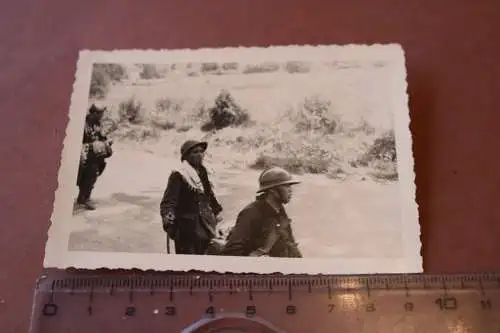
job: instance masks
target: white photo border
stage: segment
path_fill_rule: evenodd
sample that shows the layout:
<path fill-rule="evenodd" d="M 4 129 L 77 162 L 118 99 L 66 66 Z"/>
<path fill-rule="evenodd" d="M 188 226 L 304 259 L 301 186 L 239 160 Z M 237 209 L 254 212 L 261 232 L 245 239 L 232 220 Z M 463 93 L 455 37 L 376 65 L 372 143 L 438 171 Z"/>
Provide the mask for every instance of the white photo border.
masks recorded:
<path fill-rule="evenodd" d="M 131 269 L 165 271 L 200 271 L 226 273 L 238 273 L 331 274 L 419 273 L 423 271 L 418 210 L 415 198 L 414 165 L 410 124 L 404 51 L 399 44 L 373 44 L 369 45 L 352 44 L 348 45 L 298 45 L 259 47 L 243 47 L 161 50 L 128 50 L 98 51 L 82 50 L 79 54 L 59 172 L 58 182 L 45 251 L 44 268 L 115 269 Z M 392 85 L 391 102 L 396 140 L 401 206 L 401 228 L 404 250 L 399 258 L 286 258 L 180 255 L 161 253 L 152 254 L 72 251 L 68 251 L 77 170 L 79 161 L 85 114 L 82 110 L 88 108 L 90 80 L 94 63 L 155 63 L 160 64 L 180 62 L 228 62 L 251 63 L 271 61 L 302 61 L 375 61 L 386 62 L 391 69 L 390 82 L 383 83 Z"/>

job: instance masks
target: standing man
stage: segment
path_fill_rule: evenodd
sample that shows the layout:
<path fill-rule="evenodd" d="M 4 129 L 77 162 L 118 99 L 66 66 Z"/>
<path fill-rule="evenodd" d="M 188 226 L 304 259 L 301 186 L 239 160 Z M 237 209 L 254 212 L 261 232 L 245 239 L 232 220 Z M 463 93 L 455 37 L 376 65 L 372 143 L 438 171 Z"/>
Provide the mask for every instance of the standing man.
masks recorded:
<path fill-rule="evenodd" d="M 284 169 L 277 167 L 272 167 L 262 172 L 259 178 L 259 188 L 257 193 L 261 193 L 256 200 L 248 205 L 239 213 L 236 223 L 229 236 L 227 242 L 221 252 L 222 255 L 241 256 L 299 257 L 303 257 L 299 250 L 292 231 L 291 222 L 286 213 L 284 207 L 291 200 L 292 190 L 291 186 L 299 183 Z"/>
<path fill-rule="evenodd" d="M 92 103 L 89 109 L 85 119 L 84 131 L 83 135 L 81 155 L 77 179 L 77 185 L 79 189 L 79 193 L 76 202 L 76 206 L 88 210 L 95 210 L 94 206 L 90 201 L 90 196 L 98 177 L 102 174 L 106 166 L 106 159 L 112 156 L 113 152 L 111 147 L 112 143 L 102 131 L 101 124 L 102 117 L 107 107 L 99 108 Z"/>
<path fill-rule="evenodd" d="M 218 202 L 209 179 L 207 170 L 203 164 L 204 156 L 208 143 L 188 139 L 181 147 L 181 164 L 171 172 L 160 206 L 160 212 L 163 223 L 163 228 L 169 237 L 175 241 L 175 248 L 176 254 L 205 254 L 210 243 L 216 236 L 217 217 L 222 210 L 222 206 Z"/>

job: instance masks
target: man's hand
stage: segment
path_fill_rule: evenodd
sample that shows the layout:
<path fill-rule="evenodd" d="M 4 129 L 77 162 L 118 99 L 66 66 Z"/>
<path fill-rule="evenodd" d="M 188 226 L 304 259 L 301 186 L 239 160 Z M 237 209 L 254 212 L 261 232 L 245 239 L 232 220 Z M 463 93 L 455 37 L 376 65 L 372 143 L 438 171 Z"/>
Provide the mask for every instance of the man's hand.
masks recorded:
<path fill-rule="evenodd" d="M 163 224 L 163 229 L 171 238 L 173 237 L 173 233 L 175 216 L 172 212 L 168 212 L 163 218 L 162 220 Z"/>

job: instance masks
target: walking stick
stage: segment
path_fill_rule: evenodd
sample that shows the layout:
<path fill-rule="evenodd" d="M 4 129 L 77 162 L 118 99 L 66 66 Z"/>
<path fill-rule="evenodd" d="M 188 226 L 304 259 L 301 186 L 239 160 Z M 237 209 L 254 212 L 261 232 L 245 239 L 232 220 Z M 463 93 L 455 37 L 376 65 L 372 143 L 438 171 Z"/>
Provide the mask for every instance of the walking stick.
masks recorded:
<path fill-rule="evenodd" d="M 167 254 L 170 254 L 171 253 L 170 244 L 170 239 L 167 233 L 166 236 L 166 246 Z"/>

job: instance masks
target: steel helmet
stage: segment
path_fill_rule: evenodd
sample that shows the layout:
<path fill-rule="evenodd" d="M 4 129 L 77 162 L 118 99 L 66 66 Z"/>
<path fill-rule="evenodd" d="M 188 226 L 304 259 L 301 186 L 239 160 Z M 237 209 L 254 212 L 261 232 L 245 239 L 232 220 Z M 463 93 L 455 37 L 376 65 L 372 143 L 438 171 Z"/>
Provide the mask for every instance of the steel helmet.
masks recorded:
<path fill-rule="evenodd" d="M 283 185 L 290 185 L 299 184 L 300 181 L 293 179 L 290 173 L 284 169 L 279 167 L 271 167 L 271 168 L 264 170 L 259 177 L 259 188 L 257 193 L 263 192 L 271 188 Z"/>
<path fill-rule="evenodd" d="M 195 147 L 199 146 L 203 148 L 203 150 L 206 150 L 208 145 L 208 143 L 203 141 L 190 140 L 186 140 L 182 145 L 180 150 L 181 156 L 181 161 L 184 160 L 185 157 L 190 151 L 192 149 Z"/>

